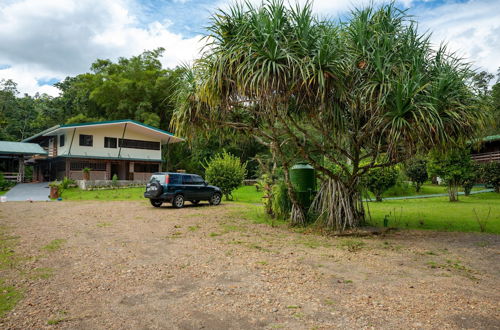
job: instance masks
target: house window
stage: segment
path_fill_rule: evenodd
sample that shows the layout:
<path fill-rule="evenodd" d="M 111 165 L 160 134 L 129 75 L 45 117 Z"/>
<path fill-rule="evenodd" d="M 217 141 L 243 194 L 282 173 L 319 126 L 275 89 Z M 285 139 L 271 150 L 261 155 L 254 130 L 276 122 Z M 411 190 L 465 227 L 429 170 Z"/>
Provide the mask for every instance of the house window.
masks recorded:
<path fill-rule="evenodd" d="M 62 147 L 65 145 L 65 135 L 60 135 L 59 138 L 59 146 Z"/>
<path fill-rule="evenodd" d="M 134 172 L 139 173 L 151 173 L 158 172 L 159 168 L 159 166 L 158 164 L 140 163 L 134 163 Z"/>
<path fill-rule="evenodd" d="M 160 142 L 148 141 L 137 140 L 127 139 L 119 139 L 119 147 L 128 148 L 140 149 L 153 150 L 160 150 Z"/>
<path fill-rule="evenodd" d="M 93 146 L 93 137 L 92 135 L 88 135 L 80 134 L 79 137 L 79 142 L 80 146 Z"/>
<path fill-rule="evenodd" d="M 106 171 L 106 163 L 104 162 L 99 162 L 79 161 L 72 161 L 70 164 L 70 170 L 73 171 L 80 171 L 84 169 L 85 168 L 89 168 L 93 171 Z"/>
<path fill-rule="evenodd" d="M 104 147 L 107 148 L 117 148 L 117 138 L 107 137 L 105 137 L 104 140 Z"/>

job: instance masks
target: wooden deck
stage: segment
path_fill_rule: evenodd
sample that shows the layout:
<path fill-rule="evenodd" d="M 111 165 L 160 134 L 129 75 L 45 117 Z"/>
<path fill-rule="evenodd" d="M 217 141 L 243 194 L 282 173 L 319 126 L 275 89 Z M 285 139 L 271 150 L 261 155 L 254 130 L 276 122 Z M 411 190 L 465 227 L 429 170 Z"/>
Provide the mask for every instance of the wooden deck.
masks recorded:
<path fill-rule="evenodd" d="M 500 151 L 494 151 L 496 152 L 491 152 L 472 154 L 471 156 L 474 161 L 479 162 L 500 162 Z"/>

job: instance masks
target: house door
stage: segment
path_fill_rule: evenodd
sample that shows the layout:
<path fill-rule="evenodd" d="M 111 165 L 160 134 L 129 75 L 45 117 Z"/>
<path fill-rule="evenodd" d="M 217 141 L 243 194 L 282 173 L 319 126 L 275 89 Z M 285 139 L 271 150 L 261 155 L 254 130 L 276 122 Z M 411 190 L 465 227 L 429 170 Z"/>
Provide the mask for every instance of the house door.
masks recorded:
<path fill-rule="evenodd" d="M 112 179 L 115 174 L 118 178 L 120 177 L 119 168 L 119 163 L 112 163 L 111 166 L 111 178 L 109 179 Z"/>

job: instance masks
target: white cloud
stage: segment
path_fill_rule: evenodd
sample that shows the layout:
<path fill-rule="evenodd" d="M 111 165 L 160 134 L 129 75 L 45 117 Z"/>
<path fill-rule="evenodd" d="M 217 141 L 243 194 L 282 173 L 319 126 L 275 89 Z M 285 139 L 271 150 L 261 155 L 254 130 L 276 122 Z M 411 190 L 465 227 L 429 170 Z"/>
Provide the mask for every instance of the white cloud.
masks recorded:
<path fill-rule="evenodd" d="M 58 90 L 49 86 L 39 86 L 36 80 L 55 78 L 61 79 L 68 75 L 73 75 L 87 71 L 91 63 L 98 58 L 108 58 L 127 57 L 141 53 L 142 51 L 162 47 L 166 49 L 162 63 L 169 68 L 183 62 L 187 62 L 196 57 L 200 46 L 199 42 L 200 36 L 185 39 L 180 35 L 169 31 L 169 22 L 152 22 L 146 26 L 140 26 L 136 17 L 129 10 L 129 4 L 125 0 L 111 1 L 89 0 L 84 1 L 72 0 L 23 0 L 18 2 L 10 2 L 0 6 L 0 65 L 11 65 L 8 69 L 0 70 L 0 78 L 11 78 L 19 84 L 19 91 L 31 93 L 46 91 L 54 95 Z"/>
<path fill-rule="evenodd" d="M 0 79 L 10 78 L 17 82 L 20 91 L 29 93 L 44 92 L 54 95 L 58 92 L 54 87 L 40 84 L 40 80 L 62 79 L 69 75 L 75 75 L 89 70 L 90 64 L 99 58 L 129 57 L 161 46 L 166 49 L 162 62 L 168 68 L 184 62 L 188 62 L 197 57 L 201 45 L 199 36 L 185 38 L 180 34 L 171 31 L 175 29 L 170 20 L 161 18 L 143 25 L 140 0 L 115 0 L 111 1 L 89 0 L 0 0 Z M 498 6 L 498 0 L 470 0 L 464 3 L 448 0 L 441 4 L 432 3 L 434 9 L 429 9 L 429 5 L 411 0 L 398 0 L 399 4 L 411 8 L 422 29 L 433 31 L 433 40 L 436 44 L 445 40 L 451 49 L 457 51 L 480 68 L 495 72 L 500 63 L 498 59 L 500 52 L 500 10 L 495 10 Z M 322 16 L 335 18 L 353 8 L 372 3 L 379 4 L 385 0 L 314 0 L 314 12 Z M 217 8 L 226 8 L 232 0 L 214 0 L 213 4 L 202 3 L 203 9 L 213 11 Z M 174 0 L 187 6 L 195 5 L 195 1 L 183 0 Z M 197 16 L 193 13 L 193 17 L 182 24 L 190 25 Z M 260 4 L 262 0 L 250 0 L 255 4 Z M 298 4 L 304 4 L 306 0 L 298 0 Z M 199 27 L 200 22 L 194 24 Z"/>
<path fill-rule="evenodd" d="M 500 65 L 500 8 L 498 0 L 472 0 L 464 3 L 456 3 L 446 4 L 431 10 L 427 9 L 419 10 L 416 17 L 419 22 L 422 30 L 429 30 L 433 33 L 431 40 L 437 45 L 444 41 L 450 50 L 469 61 L 473 66 L 479 70 L 487 70 L 494 73 Z"/>
<path fill-rule="evenodd" d="M 41 70 L 37 65 L 18 64 L 0 71 L 0 79 L 11 79 L 18 84 L 18 89 L 22 94 L 26 93 L 33 95 L 37 92 L 41 94 L 45 93 L 52 96 L 58 95 L 59 91 L 56 87 L 49 85 L 40 85 L 38 80 L 46 80 L 54 78 L 61 80 L 65 78 L 65 75 L 42 68 Z"/>

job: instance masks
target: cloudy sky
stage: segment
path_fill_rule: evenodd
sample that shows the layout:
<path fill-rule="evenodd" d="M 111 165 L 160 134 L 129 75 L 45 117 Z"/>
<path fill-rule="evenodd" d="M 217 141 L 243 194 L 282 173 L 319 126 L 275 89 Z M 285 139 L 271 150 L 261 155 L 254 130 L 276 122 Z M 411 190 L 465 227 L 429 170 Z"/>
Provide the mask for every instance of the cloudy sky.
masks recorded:
<path fill-rule="evenodd" d="M 96 58 L 110 58 L 127 57 L 162 46 L 166 49 L 162 63 L 167 67 L 190 61 L 197 56 L 200 46 L 200 39 L 211 15 L 217 8 L 226 7 L 231 0 L 0 0 L 0 79 L 13 79 L 22 93 L 33 94 L 37 92 L 58 95 L 58 90 L 51 85 L 69 75 L 74 75 L 88 71 L 90 65 Z M 432 40 L 437 44 L 443 41 L 453 50 L 474 64 L 477 69 L 495 72 L 500 65 L 500 0 L 398 0 L 398 5 L 409 10 L 418 22 L 422 31 L 433 31 Z M 314 9 L 318 14 L 336 19 L 345 15 L 352 8 L 368 2 L 368 0 L 315 0 Z M 371 0 L 377 4 L 383 0 Z M 256 3 L 261 1 L 251 0 Z"/>

